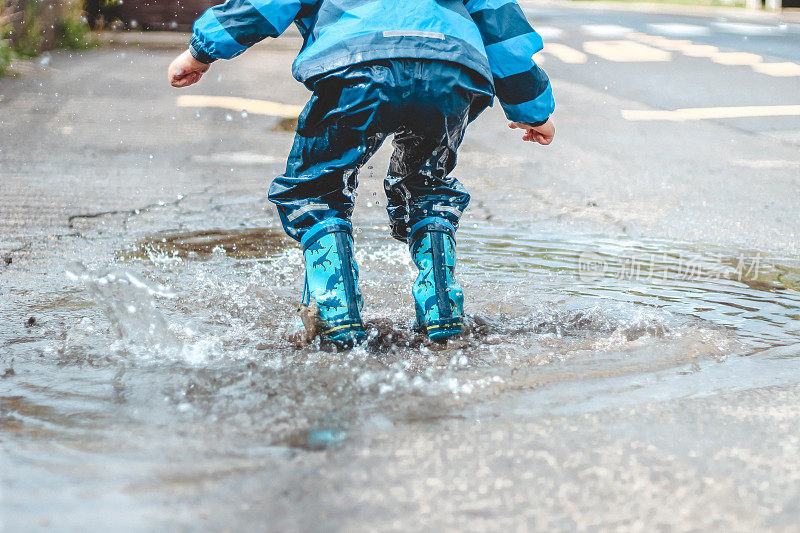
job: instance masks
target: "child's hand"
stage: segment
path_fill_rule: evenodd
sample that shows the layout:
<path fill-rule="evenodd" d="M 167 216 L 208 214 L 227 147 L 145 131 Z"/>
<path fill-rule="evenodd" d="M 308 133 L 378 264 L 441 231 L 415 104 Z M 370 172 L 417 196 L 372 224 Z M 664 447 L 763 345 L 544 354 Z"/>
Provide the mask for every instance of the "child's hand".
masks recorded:
<path fill-rule="evenodd" d="M 520 122 L 510 122 L 509 127 L 513 129 L 518 128 L 526 130 L 522 140 L 526 141 L 537 142 L 542 145 L 547 145 L 551 143 L 555 134 L 555 128 L 552 119 L 548 118 L 547 122 L 539 126 L 534 127 Z"/>
<path fill-rule="evenodd" d="M 172 86 L 180 88 L 189 86 L 197 82 L 208 69 L 210 65 L 201 62 L 195 59 L 188 50 L 187 50 L 174 59 L 168 69 L 168 77 Z"/>

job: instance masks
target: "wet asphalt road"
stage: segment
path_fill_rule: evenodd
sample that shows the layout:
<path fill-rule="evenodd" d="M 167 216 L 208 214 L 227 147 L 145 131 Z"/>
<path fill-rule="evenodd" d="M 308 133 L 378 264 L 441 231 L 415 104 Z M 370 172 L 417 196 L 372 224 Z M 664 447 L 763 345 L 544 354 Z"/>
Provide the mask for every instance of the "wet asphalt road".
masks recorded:
<path fill-rule="evenodd" d="M 82 364 L 46 364 L 48 336 L 75 333 L 59 321 L 92 306 L 63 274 L 67 261 L 79 260 L 94 268 L 112 263 L 140 237 L 163 231 L 275 226 L 277 217 L 265 197 L 268 181 L 279 172 L 292 140 L 279 118 L 223 108 L 178 107 L 179 94 L 244 97 L 302 106 L 309 95 L 288 73 L 299 40 L 291 36 L 258 46 L 235 61 L 216 64 L 197 86 L 178 92 L 166 84 L 166 66 L 176 52 L 167 36 L 156 44 L 48 54 L 17 78 L 0 80 L 0 231 L 2 320 L 0 331 L 0 526 L 10 531 L 36 529 L 119 529 L 426 530 L 444 528 L 471 530 L 795 530 L 800 519 L 800 387 L 797 343 L 764 345 L 767 358 L 725 356 L 734 349 L 714 336 L 687 337 L 685 350 L 673 366 L 657 359 L 663 344 L 627 346 L 623 356 L 589 355 L 576 362 L 562 357 L 529 361 L 512 386 L 474 402 L 449 399 L 434 407 L 382 407 L 355 425 L 349 445 L 319 453 L 258 444 L 261 428 L 244 438 L 250 447 L 232 451 L 183 420 L 171 437 L 153 431 L 178 458 L 184 449 L 193 462 L 159 470 L 147 454 L 109 461 L 96 455 L 114 426 L 92 433 L 92 420 L 103 416 L 61 400 L 67 412 L 35 404 L 38 388 L 65 378 L 84 394 L 102 394 L 81 377 L 93 367 L 112 376 L 123 371 L 91 356 Z M 614 12 L 525 4 L 528 15 L 551 46 L 540 55 L 557 91 L 556 140 L 548 149 L 523 143 L 507 129 L 498 105 L 486 113 L 469 129 L 456 171 L 473 194 L 473 203 L 464 220 L 471 261 L 479 263 L 483 232 L 499 228 L 521 238 L 556 233 L 568 249 L 570 239 L 639 239 L 681 251 L 715 249 L 780 257 L 797 272 L 800 223 L 800 114 L 741 117 L 750 106 L 800 106 L 800 42 L 800 25 L 770 20 Z M 381 183 L 389 152 L 386 146 L 361 173 L 356 224 L 376 234 L 385 223 Z M 623 111 L 673 110 L 736 107 L 724 118 L 709 120 L 628 120 Z M 155 401 L 122 379 L 110 395 L 115 403 Z M 787 312 L 782 328 L 796 332 L 800 318 Z M 154 426 L 170 428 L 168 416 L 154 409 Z M 479 294 L 488 307 L 510 305 Z M 71 437 L 84 429 L 79 447 Z"/>

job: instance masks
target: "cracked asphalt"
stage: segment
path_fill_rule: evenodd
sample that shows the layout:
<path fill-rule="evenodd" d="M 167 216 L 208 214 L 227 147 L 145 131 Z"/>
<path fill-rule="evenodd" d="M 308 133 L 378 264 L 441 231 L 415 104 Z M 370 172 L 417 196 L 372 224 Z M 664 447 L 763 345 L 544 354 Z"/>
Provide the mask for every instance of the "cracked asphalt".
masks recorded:
<path fill-rule="evenodd" d="M 367 292 L 385 325 L 381 347 L 350 357 L 295 347 L 284 339 L 289 309 L 300 286 L 291 250 L 274 238 L 275 263 L 263 263 L 227 248 L 219 256 L 200 247 L 151 253 L 169 234 L 209 240 L 210 232 L 270 236 L 278 217 L 265 197 L 269 181 L 281 172 L 293 138 L 284 118 L 218 107 L 179 107 L 179 95 L 230 96 L 304 106 L 309 92 L 289 75 L 300 41 L 296 32 L 258 45 L 235 61 L 215 63 L 198 85 L 181 92 L 168 86 L 165 69 L 186 38 L 174 34 L 104 35 L 104 47 L 84 52 L 52 52 L 22 68 L 20 77 L 0 79 L 0 516 L 0 530 L 155 530 L 396 531 L 460 530 L 633 531 L 796 531 L 800 522 L 800 340 L 800 208 L 800 116 L 787 110 L 780 116 L 733 115 L 715 120 L 627 120 L 622 112 L 799 105 L 800 32 L 796 23 L 763 17 L 612 11 L 583 6 L 523 4 L 545 42 L 562 44 L 540 54 L 557 97 L 556 140 L 547 148 L 521 142 L 496 104 L 469 128 L 456 171 L 474 197 L 462 223 L 464 278 L 473 312 L 491 331 L 438 353 L 409 337 L 400 303 L 405 265 L 386 237 L 382 182 L 391 149 L 387 144 L 361 172 L 355 220 L 371 250 L 362 259 Z M 172 321 L 204 324 L 219 359 L 154 365 L 107 347 L 108 318 L 63 273 L 77 259 L 93 270 L 121 264 L 181 292 L 175 304 L 159 303 Z M 624 258 L 630 252 L 657 255 L 671 275 L 681 270 L 677 257 L 763 260 L 763 271 L 737 285 L 680 279 L 664 284 L 626 284 Z M 329 408 L 347 414 L 348 443 L 312 452 L 307 433 Z M 586 282 L 578 277 L 578 255 L 596 250 L 618 276 Z M 742 52 L 747 64 L 725 65 L 726 54 Z M 528 291 L 546 310 L 517 303 Z M 436 391 L 454 382 L 452 396 Z M 126 263 L 125 254 L 150 259 Z"/>

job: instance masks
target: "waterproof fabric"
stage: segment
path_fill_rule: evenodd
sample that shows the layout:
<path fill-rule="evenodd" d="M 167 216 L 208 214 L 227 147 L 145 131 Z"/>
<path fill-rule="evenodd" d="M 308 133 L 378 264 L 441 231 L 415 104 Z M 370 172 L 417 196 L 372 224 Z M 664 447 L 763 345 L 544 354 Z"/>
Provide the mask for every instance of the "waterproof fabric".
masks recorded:
<path fill-rule="evenodd" d="M 229 0 L 207 10 L 195 23 L 189 49 L 194 57 L 203 62 L 233 58 L 264 38 L 280 36 L 294 21 L 304 38 L 304 44 L 293 65 L 293 75 L 312 89 L 316 78 L 346 66 L 384 59 L 424 59 L 455 62 L 472 70 L 490 82 L 509 120 L 538 124 L 544 122 L 554 110 L 552 90 L 547 76 L 535 63 L 531 57 L 543 47 L 541 38 L 533 29 L 515 0 L 312 0 Z"/>
<path fill-rule="evenodd" d="M 412 243 L 410 247 L 412 258 L 420 272 L 412 287 L 417 319 L 417 328 L 426 332 L 431 339 L 443 339 L 459 333 L 463 326 L 463 291 L 455 279 L 455 266 L 456 262 L 454 233 L 455 229 L 444 219 L 430 218 L 419 222 L 412 230 Z"/>
<path fill-rule="evenodd" d="M 412 60 L 390 60 L 377 63 L 349 67 L 317 80 L 312 97 L 300 116 L 298 128 L 285 173 L 274 180 L 269 190 L 269 199 L 276 204 L 284 227 L 288 234 L 298 240 L 315 224 L 335 217 L 348 222 L 353 211 L 358 170 L 377 149 L 388 135 L 394 133 L 394 150 L 385 184 L 387 207 L 393 236 L 404 242 L 408 240 L 410 228 L 420 220 L 433 216 L 445 218 L 456 228 L 470 197 L 460 182 L 449 175 L 456 163 L 456 154 L 468 122 L 485 108 L 491 96 L 490 87 L 481 77 L 455 64 Z"/>
<path fill-rule="evenodd" d="M 339 219 L 332 219 L 316 225 L 308 232 L 302 243 L 305 262 L 306 280 L 304 303 L 309 304 L 311 299 L 315 299 L 322 327 L 321 336 L 338 343 L 347 344 L 360 341 L 365 335 L 360 313 L 363 306 L 363 300 L 358 287 L 358 269 L 353 252 L 352 229 L 350 225 Z"/>

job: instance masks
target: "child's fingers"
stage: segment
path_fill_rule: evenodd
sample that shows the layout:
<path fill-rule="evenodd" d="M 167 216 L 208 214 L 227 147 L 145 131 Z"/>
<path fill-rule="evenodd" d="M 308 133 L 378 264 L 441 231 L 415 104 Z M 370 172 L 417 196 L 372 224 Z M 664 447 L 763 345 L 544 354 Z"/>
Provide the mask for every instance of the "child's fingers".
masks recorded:
<path fill-rule="evenodd" d="M 196 72 L 190 72 L 181 77 L 174 76 L 171 82 L 171 86 L 178 88 L 185 87 L 193 84 L 197 82 L 201 78 L 202 73 Z"/>
<path fill-rule="evenodd" d="M 175 87 L 181 87 L 185 85 L 186 81 L 186 77 L 182 76 L 173 75 L 170 80 L 171 85 Z"/>
<path fill-rule="evenodd" d="M 176 80 L 171 84 L 175 87 L 179 87 L 177 88 L 184 87 L 190 85 L 196 81 L 197 80 L 193 80 L 191 75 L 188 75 L 184 77 Z"/>

